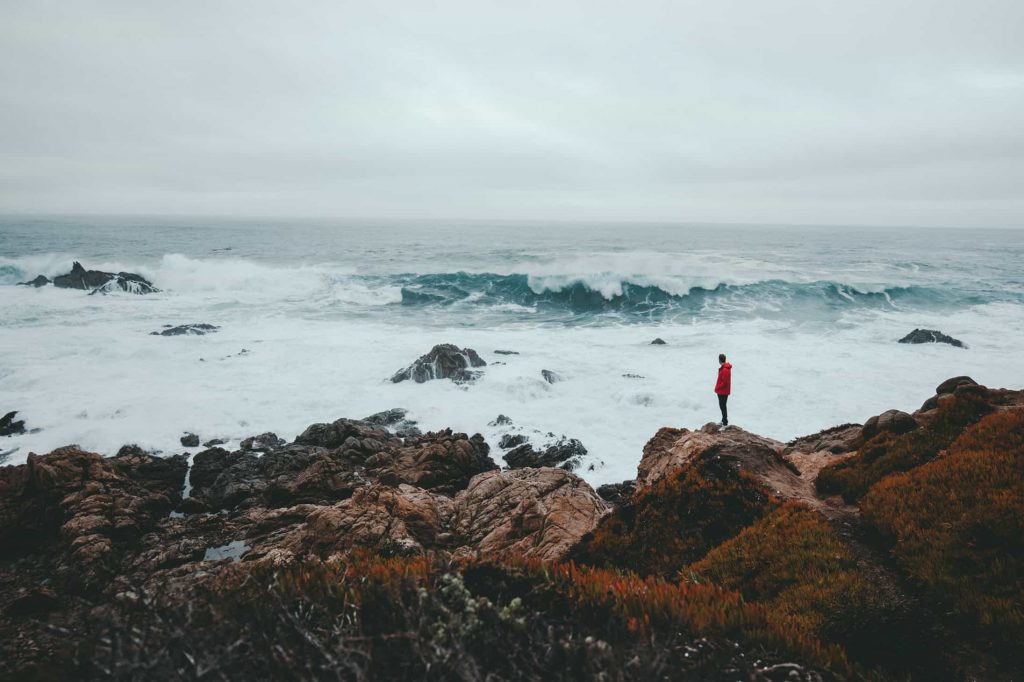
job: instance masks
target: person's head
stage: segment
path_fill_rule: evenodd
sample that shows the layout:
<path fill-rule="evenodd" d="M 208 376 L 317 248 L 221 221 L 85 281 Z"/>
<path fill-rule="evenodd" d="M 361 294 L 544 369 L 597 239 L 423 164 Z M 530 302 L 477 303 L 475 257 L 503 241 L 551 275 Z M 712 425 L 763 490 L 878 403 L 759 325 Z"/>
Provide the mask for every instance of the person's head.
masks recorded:
<path fill-rule="evenodd" d="M 724 354 L 719 354 L 718 358 L 720 364 L 724 364 L 726 361 L 726 355 Z"/>

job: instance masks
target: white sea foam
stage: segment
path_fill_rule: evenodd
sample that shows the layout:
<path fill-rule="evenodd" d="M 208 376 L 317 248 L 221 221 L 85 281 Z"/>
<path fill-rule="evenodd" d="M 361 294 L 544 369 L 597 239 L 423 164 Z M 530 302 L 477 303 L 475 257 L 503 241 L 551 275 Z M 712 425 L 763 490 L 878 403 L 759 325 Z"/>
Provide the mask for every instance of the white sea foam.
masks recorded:
<path fill-rule="evenodd" d="M 845 421 L 860 421 L 887 408 L 915 409 L 941 379 L 964 372 L 990 385 L 1019 385 L 1024 374 L 1024 318 L 1018 305 L 994 304 L 962 310 L 941 319 L 942 330 L 968 342 L 968 352 L 942 345 L 904 346 L 894 341 L 915 326 L 936 326 L 938 321 L 921 314 L 855 311 L 828 334 L 766 319 L 638 327 L 418 328 L 395 322 L 284 317 L 284 308 L 225 307 L 220 296 L 208 300 L 204 292 L 90 299 L 83 292 L 6 287 L 0 303 L 5 319 L 20 318 L 22 323 L 5 327 L 0 344 L 5 410 L 14 409 L 40 432 L 6 439 L 2 449 L 19 448 L 8 463 L 70 443 L 110 454 L 127 441 L 168 452 L 182 451 L 177 439 L 187 430 L 206 438 L 237 438 L 271 429 L 289 440 L 310 423 L 402 406 L 427 429 L 449 427 L 472 433 L 480 430 L 495 444 L 501 431 L 486 425 L 502 412 L 522 427 L 580 438 L 590 452 L 581 473 L 594 484 L 634 477 L 643 444 L 663 425 L 695 427 L 719 417 L 712 390 L 718 352 L 727 352 L 736 369 L 730 409 L 733 423 L 782 440 Z M 475 348 L 492 364 L 472 386 L 460 387 L 446 381 L 389 383 L 388 376 L 442 341 Z M 167 338 L 148 335 L 163 323 L 201 321 L 221 324 L 221 332 L 205 336 Z M 566 379 L 551 386 L 541 379 L 541 369 L 555 370 Z M 497 347 L 520 351 L 521 355 L 494 356 Z M 662 336 L 669 345 L 649 346 L 653 336 Z M 643 375 L 644 379 L 623 378 L 626 373 Z"/>

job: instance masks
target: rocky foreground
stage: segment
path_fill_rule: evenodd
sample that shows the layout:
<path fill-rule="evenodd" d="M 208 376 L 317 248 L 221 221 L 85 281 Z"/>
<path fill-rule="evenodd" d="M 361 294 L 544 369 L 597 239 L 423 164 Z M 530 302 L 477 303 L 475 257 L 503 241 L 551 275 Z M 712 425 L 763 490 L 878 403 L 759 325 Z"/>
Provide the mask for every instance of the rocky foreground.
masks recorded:
<path fill-rule="evenodd" d="M 1012 679 L 1024 658 L 1024 392 L 988 389 L 960 376 L 947 382 L 914 414 L 893 411 L 784 444 L 734 428 L 662 429 L 646 444 L 636 480 L 596 490 L 565 468 L 499 468 L 480 435 L 388 428 L 384 421 L 344 419 L 310 426 L 290 444 L 264 433 L 234 452 L 213 446 L 193 456 L 156 457 L 129 445 L 110 458 L 69 446 L 0 471 L 0 679 L 605 679 L 786 680 L 895 679 Z"/>

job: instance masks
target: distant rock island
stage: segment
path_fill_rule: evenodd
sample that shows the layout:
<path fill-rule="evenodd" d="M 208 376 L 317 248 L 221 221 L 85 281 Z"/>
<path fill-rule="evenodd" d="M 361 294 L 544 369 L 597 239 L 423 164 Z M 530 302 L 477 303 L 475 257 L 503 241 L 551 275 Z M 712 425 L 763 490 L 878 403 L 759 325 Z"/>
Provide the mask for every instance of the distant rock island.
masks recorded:
<path fill-rule="evenodd" d="M 77 260 L 69 273 L 55 277 L 52 281 L 41 274 L 31 281 L 18 283 L 23 286 L 30 286 L 38 288 L 52 283 L 55 287 L 88 290 L 93 294 L 98 293 L 107 293 L 117 290 L 135 294 L 147 294 L 159 291 L 153 284 L 139 274 L 124 272 L 112 273 L 95 270 L 86 270 Z"/>

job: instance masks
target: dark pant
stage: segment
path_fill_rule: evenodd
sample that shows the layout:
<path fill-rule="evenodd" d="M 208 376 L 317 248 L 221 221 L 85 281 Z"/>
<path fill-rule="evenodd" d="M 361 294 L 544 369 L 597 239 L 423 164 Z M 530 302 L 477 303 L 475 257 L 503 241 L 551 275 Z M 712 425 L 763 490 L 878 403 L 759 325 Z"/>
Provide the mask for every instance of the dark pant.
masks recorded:
<path fill-rule="evenodd" d="M 729 395 L 718 395 L 718 399 L 720 408 L 722 415 L 722 423 L 727 425 L 728 423 L 727 403 Z"/>

